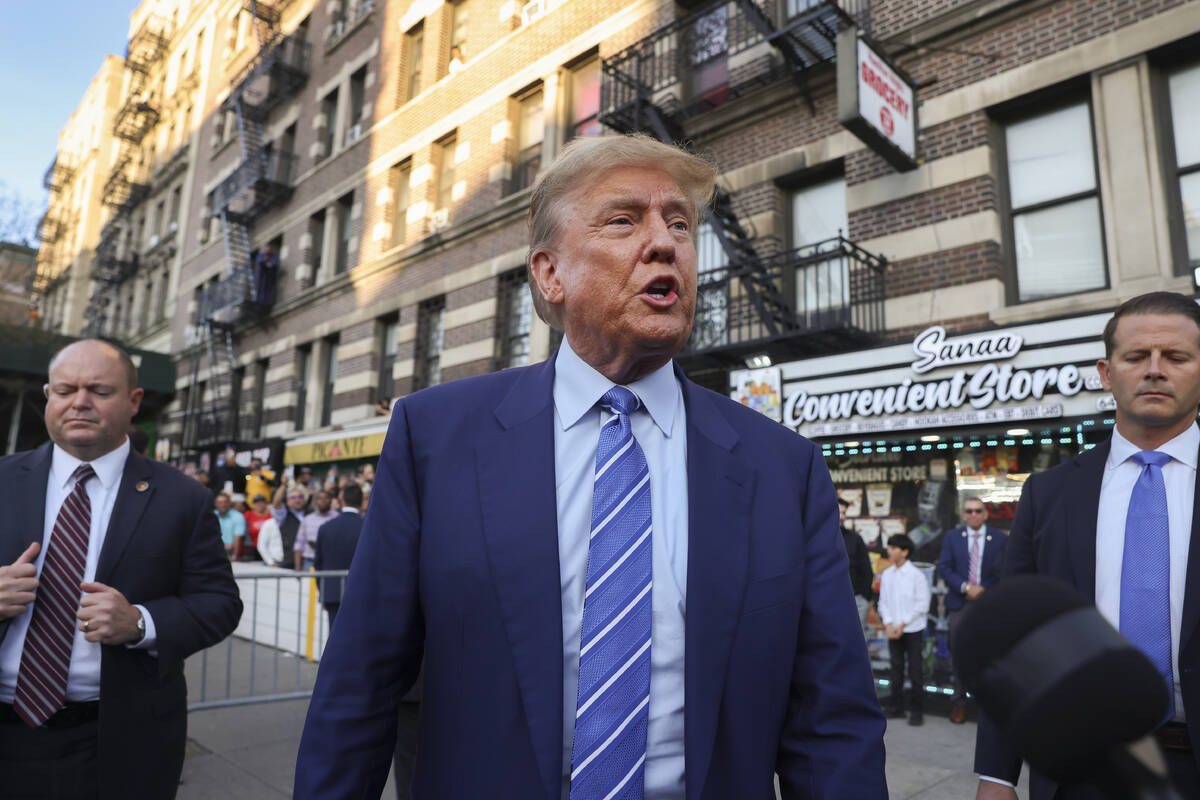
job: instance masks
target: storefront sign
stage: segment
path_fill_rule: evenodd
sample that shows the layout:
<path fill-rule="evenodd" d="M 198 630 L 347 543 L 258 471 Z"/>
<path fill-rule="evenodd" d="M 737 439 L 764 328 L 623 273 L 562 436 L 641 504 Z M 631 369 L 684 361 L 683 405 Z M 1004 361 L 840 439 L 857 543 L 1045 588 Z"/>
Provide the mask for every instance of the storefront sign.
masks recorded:
<path fill-rule="evenodd" d="M 782 423 L 811 437 L 847 437 L 953 427 L 1019 423 L 1095 414 L 1111 406 L 1111 397 L 1103 390 L 1093 364 L 1104 352 L 1099 336 L 1107 314 L 949 337 L 943 328 L 935 325 L 919 333 L 909 346 L 900 345 L 779 365 L 783 386 Z M 731 374 L 731 390 L 739 385 L 740 375 Z"/>
<path fill-rule="evenodd" d="M 914 338 L 913 349 L 918 358 L 911 364 L 914 371 L 924 373 L 939 367 L 1011 358 L 1019 352 L 1023 343 L 1022 337 L 1012 333 L 988 333 L 975 336 L 964 336 L 947 339 L 946 332 L 941 326 L 934 325 Z"/>
<path fill-rule="evenodd" d="M 301 464 L 363 458 L 380 455 L 386 434 L 381 432 L 365 435 L 344 437 L 302 443 L 288 444 L 283 458 L 286 464 Z"/>
<path fill-rule="evenodd" d="M 900 171 L 916 169 L 917 117 L 915 83 L 887 59 L 882 50 L 868 40 L 853 26 L 847 26 L 838 36 L 837 47 L 839 120 L 843 125 Z"/>

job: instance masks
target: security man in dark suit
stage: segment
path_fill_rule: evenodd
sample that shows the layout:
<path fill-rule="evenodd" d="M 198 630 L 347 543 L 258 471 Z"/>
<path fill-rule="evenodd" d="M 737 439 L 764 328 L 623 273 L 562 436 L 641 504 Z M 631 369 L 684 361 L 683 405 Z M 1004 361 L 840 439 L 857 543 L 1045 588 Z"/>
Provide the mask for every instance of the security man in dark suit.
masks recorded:
<path fill-rule="evenodd" d="M 50 362 L 45 418 L 51 441 L 37 449 L 0 459 L 0 504 L 6 515 L 0 534 L 0 606 L 0 794 L 7 798 L 173 798 L 178 787 L 187 733 L 187 690 L 183 675 L 184 658 L 227 637 L 243 612 L 208 490 L 174 468 L 145 459 L 131 450 L 126 431 L 142 399 L 133 362 L 123 350 L 100 340 L 83 340 L 64 347 Z"/>
<path fill-rule="evenodd" d="M 1116 403 L 1115 425 L 1110 440 L 1048 471 L 1032 475 L 1026 482 L 1009 537 L 1002 575 L 1033 573 L 1061 578 L 1095 601 L 1097 609 L 1159 668 L 1172 709 L 1154 735 L 1164 754 L 1170 776 L 1181 797 L 1200 797 L 1200 646 L 1200 513 L 1200 485 L 1196 480 L 1200 449 L 1200 308 L 1193 298 L 1171 292 L 1152 292 L 1119 305 L 1104 330 L 1105 357 L 1097 363 L 1099 378 Z M 975 769 L 980 776 L 977 800 L 1014 800 L 1021 762 L 986 714 L 981 714 L 977 735 Z M 1030 775 L 1030 800 L 1093 800 L 1109 796 L 1092 784 L 1058 785 L 1035 771 Z M 1122 691 L 1118 675 L 1111 690 Z"/>

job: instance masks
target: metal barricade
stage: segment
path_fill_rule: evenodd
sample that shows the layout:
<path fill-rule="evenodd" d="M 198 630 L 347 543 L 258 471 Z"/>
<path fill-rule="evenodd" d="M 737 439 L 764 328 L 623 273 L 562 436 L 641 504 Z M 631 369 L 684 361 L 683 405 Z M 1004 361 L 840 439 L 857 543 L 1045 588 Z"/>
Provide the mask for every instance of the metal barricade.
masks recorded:
<path fill-rule="evenodd" d="M 188 658 L 189 711 L 306 698 L 311 696 L 318 663 L 328 637 L 329 629 L 326 613 L 320 602 L 318 581 L 337 579 L 344 585 L 347 570 L 315 571 L 303 572 L 267 567 L 261 564 L 235 563 L 233 567 L 244 608 L 241 619 L 233 634 L 220 643 Z"/>

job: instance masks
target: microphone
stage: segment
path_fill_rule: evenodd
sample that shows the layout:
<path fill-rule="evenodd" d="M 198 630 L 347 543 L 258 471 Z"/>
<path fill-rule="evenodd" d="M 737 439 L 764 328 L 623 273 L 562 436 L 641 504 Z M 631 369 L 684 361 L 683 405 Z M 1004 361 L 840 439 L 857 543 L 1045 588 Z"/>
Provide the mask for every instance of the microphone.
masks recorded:
<path fill-rule="evenodd" d="M 970 605 L 956 631 L 952 657 L 957 674 L 1010 744 L 1034 769 L 1061 784 L 1091 780 L 1114 798 L 1180 799 L 1168 782 L 1165 762 L 1151 734 L 1164 721 L 1171 704 L 1164 679 L 1150 660 L 1110 625 L 1088 599 L 1064 581 L 1044 575 L 1014 575 L 999 582 Z"/>

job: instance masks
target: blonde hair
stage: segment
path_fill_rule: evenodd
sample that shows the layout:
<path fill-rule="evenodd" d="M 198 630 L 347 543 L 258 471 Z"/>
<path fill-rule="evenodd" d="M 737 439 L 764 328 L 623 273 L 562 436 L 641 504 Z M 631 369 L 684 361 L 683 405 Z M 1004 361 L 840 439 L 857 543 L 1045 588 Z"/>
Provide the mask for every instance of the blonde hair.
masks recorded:
<path fill-rule="evenodd" d="M 690 229 L 694 232 L 705 207 L 711 200 L 715 188 L 716 169 L 710 161 L 675 146 L 661 142 L 641 133 L 627 135 L 578 138 L 569 142 L 546 171 L 540 175 L 533 186 L 527 220 L 530 244 L 526 259 L 527 274 L 533 305 L 540 318 L 552 326 L 562 329 L 559 312 L 543 299 L 532 273 L 532 255 L 537 249 L 552 246 L 559 234 L 563 223 L 560 208 L 565 197 L 605 171 L 621 167 L 655 167 L 666 171 L 678 185 L 691 205 Z"/>

